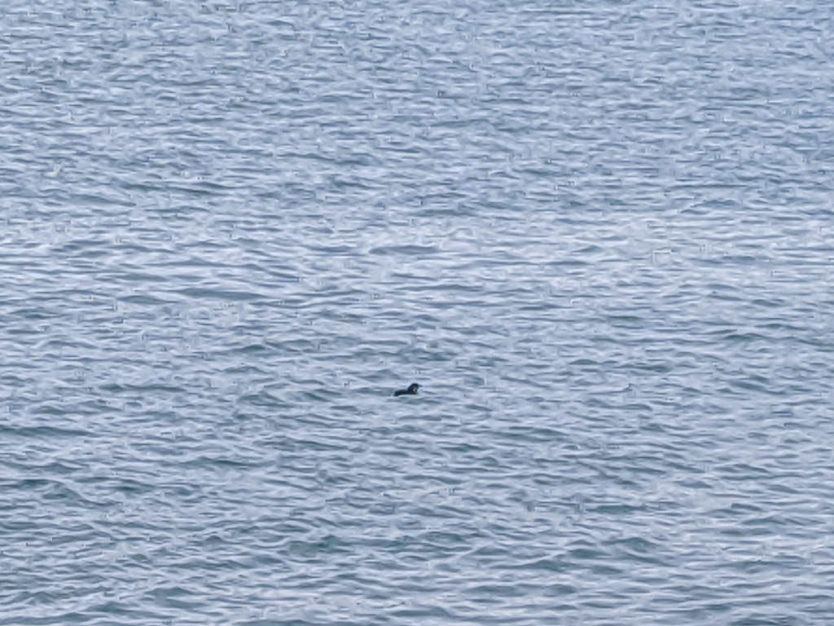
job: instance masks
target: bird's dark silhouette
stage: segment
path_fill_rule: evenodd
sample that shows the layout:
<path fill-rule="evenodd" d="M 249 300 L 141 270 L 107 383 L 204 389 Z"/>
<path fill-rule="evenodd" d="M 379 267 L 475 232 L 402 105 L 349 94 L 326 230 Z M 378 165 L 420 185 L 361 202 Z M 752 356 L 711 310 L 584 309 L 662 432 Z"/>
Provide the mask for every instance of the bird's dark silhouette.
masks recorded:
<path fill-rule="evenodd" d="M 394 397 L 398 397 L 404 395 L 416 395 L 420 385 L 416 383 L 411 383 L 407 389 L 401 389 L 394 392 Z"/>

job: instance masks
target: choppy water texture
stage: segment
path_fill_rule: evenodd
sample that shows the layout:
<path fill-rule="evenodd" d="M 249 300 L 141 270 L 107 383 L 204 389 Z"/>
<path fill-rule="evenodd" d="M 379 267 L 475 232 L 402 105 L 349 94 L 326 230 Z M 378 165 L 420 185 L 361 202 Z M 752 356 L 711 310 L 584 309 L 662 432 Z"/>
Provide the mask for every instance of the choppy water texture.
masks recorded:
<path fill-rule="evenodd" d="M 834 478 L 832 212 L 832 5 L 828 2 L 550 2 L 414 2 L 14 2 L 0 8 L 0 346 L 0 624 L 475 624 L 825 624 L 834 619 Z M 424 386 L 417 397 L 393 398 L 390 392 L 415 380 Z"/>

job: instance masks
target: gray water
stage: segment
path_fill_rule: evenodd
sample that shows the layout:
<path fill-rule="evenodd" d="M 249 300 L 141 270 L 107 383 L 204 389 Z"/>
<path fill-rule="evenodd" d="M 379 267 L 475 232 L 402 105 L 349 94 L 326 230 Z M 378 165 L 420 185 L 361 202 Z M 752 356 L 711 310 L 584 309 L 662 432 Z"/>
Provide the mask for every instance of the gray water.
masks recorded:
<path fill-rule="evenodd" d="M 12 0 L 0 14 L 0 624 L 473 624 L 830 624 L 834 618 L 834 490 L 832 173 L 834 10 L 829 2 L 688 1 L 224 2 Z M 391 391 L 416 380 L 420 395 L 394 399 Z"/>

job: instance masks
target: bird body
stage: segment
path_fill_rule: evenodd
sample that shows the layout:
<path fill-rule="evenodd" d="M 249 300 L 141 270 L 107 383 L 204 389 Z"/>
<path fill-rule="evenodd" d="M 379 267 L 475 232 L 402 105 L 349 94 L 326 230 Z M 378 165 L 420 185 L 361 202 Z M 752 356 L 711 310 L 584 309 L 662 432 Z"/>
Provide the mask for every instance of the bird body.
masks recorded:
<path fill-rule="evenodd" d="M 404 395 L 416 395 L 420 385 L 416 383 L 411 383 L 407 389 L 401 389 L 394 392 L 394 397 L 398 397 Z"/>

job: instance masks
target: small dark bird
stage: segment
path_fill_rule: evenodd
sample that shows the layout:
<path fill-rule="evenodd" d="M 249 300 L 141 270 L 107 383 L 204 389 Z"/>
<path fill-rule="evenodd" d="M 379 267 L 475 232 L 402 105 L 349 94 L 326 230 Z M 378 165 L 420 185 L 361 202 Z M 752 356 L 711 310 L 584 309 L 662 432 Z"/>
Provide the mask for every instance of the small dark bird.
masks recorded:
<path fill-rule="evenodd" d="M 394 392 L 394 397 L 405 395 L 416 395 L 420 385 L 416 383 L 411 383 L 407 389 L 401 389 Z"/>

